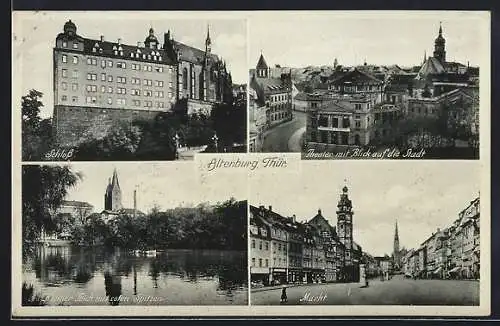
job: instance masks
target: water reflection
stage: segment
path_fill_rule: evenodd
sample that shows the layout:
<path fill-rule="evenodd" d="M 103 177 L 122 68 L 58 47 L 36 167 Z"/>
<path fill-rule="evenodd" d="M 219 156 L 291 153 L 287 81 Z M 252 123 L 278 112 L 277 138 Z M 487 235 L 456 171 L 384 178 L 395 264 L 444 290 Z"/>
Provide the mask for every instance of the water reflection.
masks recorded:
<path fill-rule="evenodd" d="M 39 247 L 34 255 L 24 261 L 24 281 L 32 283 L 40 294 L 47 296 L 49 305 L 126 305 L 131 304 L 148 305 L 203 305 L 236 304 L 245 305 L 247 301 L 247 282 L 246 252 L 218 251 L 170 250 L 158 253 L 152 258 L 119 250 L 106 250 L 102 248 L 87 249 L 75 247 Z"/>

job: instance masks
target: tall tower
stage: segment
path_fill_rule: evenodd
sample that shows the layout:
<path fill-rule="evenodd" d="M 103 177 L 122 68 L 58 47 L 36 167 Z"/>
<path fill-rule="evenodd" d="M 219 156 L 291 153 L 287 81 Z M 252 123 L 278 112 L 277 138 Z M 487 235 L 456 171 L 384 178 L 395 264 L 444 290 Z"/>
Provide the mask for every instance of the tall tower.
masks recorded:
<path fill-rule="evenodd" d="M 400 251 L 399 244 L 398 225 L 396 220 L 395 226 L 395 230 L 393 248 L 393 255 L 394 265 L 398 267 L 400 266 Z"/>
<path fill-rule="evenodd" d="M 433 55 L 437 59 L 442 63 L 445 63 L 446 61 L 445 40 L 443 36 L 442 35 L 442 27 L 440 22 L 439 32 L 438 36 L 435 40 L 435 47 Z"/>
<path fill-rule="evenodd" d="M 353 228 L 353 223 L 352 216 L 353 218 L 352 203 L 348 196 L 348 190 L 347 186 L 344 186 L 337 207 L 338 207 L 337 214 L 337 233 L 340 241 L 345 247 L 345 257 L 344 255 L 345 266 L 348 266 L 352 264 L 353 254 L 353 236 L 352 232 Z"/>
<path fill-rule="evenodd" d="M 109 181 L 106 191 L 105 196 L 105 210 L 116 211 L 123 208 L 121 200 L 121 190 L 119 185 L 117 173 L 115 168 L 113 173 L 113 177 Z"/>
<path fill-rule="evenodd" d="M 262 52 L 256 67 L 257 77 L 264 78 L 268 78 L 269 72 L 269 68 L 264 58 Z"/>

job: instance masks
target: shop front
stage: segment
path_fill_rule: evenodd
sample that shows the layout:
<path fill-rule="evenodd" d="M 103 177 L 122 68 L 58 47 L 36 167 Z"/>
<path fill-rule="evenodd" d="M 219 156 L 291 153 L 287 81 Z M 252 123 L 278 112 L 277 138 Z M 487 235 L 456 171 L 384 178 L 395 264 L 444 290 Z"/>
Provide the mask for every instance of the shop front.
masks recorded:
<path fill-rule="evenodd" d="M 275 285 L 286 284 L 287 282 L 287 270 L 284 268 L 274 268 L 272 269 L 271 278 L 271 285 Z"/>

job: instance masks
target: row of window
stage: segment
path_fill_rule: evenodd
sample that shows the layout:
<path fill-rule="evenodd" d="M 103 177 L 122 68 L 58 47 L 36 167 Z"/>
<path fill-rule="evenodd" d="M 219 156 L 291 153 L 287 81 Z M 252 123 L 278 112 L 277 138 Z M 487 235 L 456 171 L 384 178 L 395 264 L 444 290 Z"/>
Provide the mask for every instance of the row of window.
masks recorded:
<path fill-rule="evenodd" d="M 73 49 L 78 49 L 79 45 L 78 43 L 74 42 L 72 45 Z M 69 47 L 68 46 L 67 42 L 65 41 L 62 42 L 62 47 L 65 48 Z"/>
<path fill-rule="evenodd" d="M 109 86 L 101 86 L 101 93 L 113 93 L 113 87 Z M 97 92 L 97 85 L 86 85 L 86 92 Z M 118 94 L 127 94 L 127 88 L 117 87 L 115 92 Z M 139 89 L 131 89 L 131 95 L 136 96 L 141 96 L 141 90 Z M 164 91 L 155 91 L 154 96 L 158 98 L 164 98 Z M 142 92 L 143 96 L 153 97 L 153 91 L 149 90 L 144 90 L 145 91 Z M 72 85 L 72 90 L 75 91 L 78 89 L 78 84 L 74 83 Z M 67 83 L 62 83 L 62 89 L 65 90 L 67 89 Z M 169 92 L 167 97 L 172 98 L 173 97 L 173 93 Z"/>
<path fill-rule="evenodd" d="M 155 71 L 161 73 L 164 71 L 164 67 L 160 66 L 142 65 L 142 70 L 146 72 L 151 72 Z M 113 60 L 109 60 L 101 59 L 101 67 L 104 68 L 108 67 L 111 68 L 114 66 Z M 87 57 L 87 65 L 92 65 L 97 66 L 97 58 L 91 57 Z M 120 61 L 114 65 L 118 68 L 126 69 L 127 67 L 126 62 Z M 141 64 L 131 63 L 131 70 L 141 70 Z M 62 54 L 61 59 L 63 63 L 68 63 L 68 54 Z M 79 64 L 79 56 L 72 56 L 72 60 L 73 64 Z M 173 68 L 170 66 L 168 70 L 171 75 L 173 72 Z"/>
<path fill-rule="evenodd" d="M 270 98 L 270 102 L 274 102 L 287 101 L 289 98 L 289 94 L 282 94 L 278 95 L 271 95 Z"/>
<path fill-rule="evenodd" d="M 86 103 L 89 104 L 93 104 L 97 103 L 97 97 L 95 96 L 87 96 L 86 99 Z M 126 104 L 126 99 L 122 98 L 118 98 L 117 100 L 116 98 L 116 104 L 121 106 L 125 106 Z M 155 102 L 156 107 L 159 108 L 163 108 L 165 107 L 165 103 L 163 102 Z M 151 101 L 144 101 L 144 106 L 147 107 L 153 107 L 153 102 Z M 133 104 L 136 108 L 141 106 L 141 101 L 137 100 L 133 100 Z M 73 95 L 71 99 L 73 103 L 77 103 L 78 101 L 78 97 Z M 113 98 L 109 97 L 107 101 L 108 106 L 113 104 Z M 62 95 L 61 100 L 61 101 L 66 102 L 68 99 L 67 95 Z"/>

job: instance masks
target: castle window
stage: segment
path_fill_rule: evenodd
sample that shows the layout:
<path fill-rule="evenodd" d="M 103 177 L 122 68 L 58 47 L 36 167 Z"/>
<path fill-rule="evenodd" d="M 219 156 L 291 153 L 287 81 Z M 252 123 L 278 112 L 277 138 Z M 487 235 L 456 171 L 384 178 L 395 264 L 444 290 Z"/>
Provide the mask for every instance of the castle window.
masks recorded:
<path fill-rule="evenodd" d="M 113 98 L 109 97 L 107 102 L 110 106 L 112 103 L 112 99 Z"/>
<path fill-rule="evenodd" d="M 78 78 L 78 70 L 74 70 L 72 73 L 72 78 Z"/>
<path fill-rule="evenodd" d="M 136 107 L 140 107 L 141 103 L 140 105 L 140 100 L 133 100 L 133 105 Z"/>
<path fill-rule="evenodd" d="M 152 101 L 145 101 L 145 107 L 152 107 Z"/>
<path fill-rule="evenodd" d="M 157 102 L 157 108 L 164 108 L 164 102 Z"/>
<path fill-rule="evenodd" d="M 106 92 L 106 86 L 102 85 L 104 86 L 101 86 L 101 92 L 104 93 Z"/>
<path fill-rule="evenodd" d="M 140 66 L 137 64 L 132 64 L 132 70 L 140 70 Z"/>
<path fill-rule="evenodd" d="M 101 67 L 104 68 L 106 67 L 106 62 L 107 61 L 103 60 L 101 62 Z"/>
<path fill-rule="evenodd" d="M 114 76 L 110 75 L 108 77 L 108 82 L 113 82 L 113 77 Z"/>
<path fill-rule="evenodd" d="M 182 75 L 182 79 L 183 83 L 182 81 L 183 87 L 186 91 L 187 90 L 188 84 L 188 75 L 187 68 L 184 68 L 183 71 Z"/>
<path fill-rule="evenodd" d="M 101 53 L 103 53 L 103 49 L 101 48 L 99 48 L 99 53 L 103 54 Z"/>
<path fill-rule="evenodd" d="M 78 43 L 73 43 L 73 47 L 74 49 L 78 49 Z"/>
<path fill-rule="evenodd" d="M 67 83 L 66 82 L 62 82 L 61 85 L 63 90 L 67 90 Z"/>
<path fill-rule="evenodd" d="M 65 41 L 62 42 L 62 47 L 67 48 L 67 42 Z"/>
<path fill-rule="evenodd" d="M 67 96 L 66 95 L 62 95 L 61 100 L 63 101 L 67 101 Z"/>
<path fill-rule="evenodd" d="M 163 67 L 157 66 L 155 68 L 156 71 L 162 73 L 163 71 Z"/>
<path fill-rule="evenodd" d="M 74 103 L 78 102 L 78 97 L 76 96 L 72 96 L 72 102 Z"/>
<path fill-rule="evenodd" d="M 110 60 L 108 60 L 107 65 L 108 63 L 108 67 L 113 67 L 113 62 Z"/>
<path fill-rule="evenodd" d="M 173 83 L 171 82 L 169 82 L 169 88 L 173 88 Z"/>
<path fill-rule="evenodd" d="M 78 89 L 78 84 L 77 83 L 73 83 L 72 85 L 72 89 L 73 91 L 77 91 Z"/>
<path fill-rule="evenodd" d="M 172 67 L 169 67 L 169 73 L 173 73 L 173 71 Z"/>
<path fill-rule="evenodd" d="M 146 54 L 143 54 L 142 57 L 144 59 L 146 59 Z"/>
<path fill-rule="evenodd" d="M 172 92 L 169 92 L 168 94 L 169 98 L 172 98 L 172 94 L 173 96 Z"/>
<path fill-rule="evenodd" d="M 130 57 L 133 58 L 134 56 L 134 54 L 132 53 L 130 53 Z"/>
<path fill-rule="evenodd" d="M 151 55 L 147 55 L 147 59 L 150 60 L 151 60 Z"/>
<path fill-rule="evenodd" d="M 62 57 L 62 61 L 63 63 L 67 63 L 67 55 L 63 54 Z"/>
<path fill-rule="evenodd" d="M 106 75 L 107 74 L 103 73 L 101 75 L 101 81 L 106 81 Z"/>
<path fill-rule="evenodd" d="M 163 87 L 163 81 L 155 81 L 155 86 L 159 87 Z"/>
<path fill-rule="evenodd" d="M 73 64 L 78 64 L 78 57 L 77 56 L 73 56 Z"/>
<path fill-rule="evenodd" d="M 121 52 L 120 50 L 120 56 L 123 56 L 124 55 L 122 50 Z"/>
<path fill-rule="evenodd" d="M 126 100 L 122 98 L 118 98 L 120 99 L 117 99 L 117 105 L 122 105 L 123 107 L 126 103 Z"/>
<path fill-rule="evenodd" d="M 161 55 L 160 57 L 159 55 L 158 60 L 161 61 L 162 59 Z"/>
<path fill-rule="evenodd" d="M 94 47 L 92 50 L 93 53 L 96 53 L 97 51 L 96 47 L 95 49 Z"/>
<path fill-rule="evenodd" d="M 108 93 L 113 93 L 113 89 L 110 85 L 108 88 Z"/>

